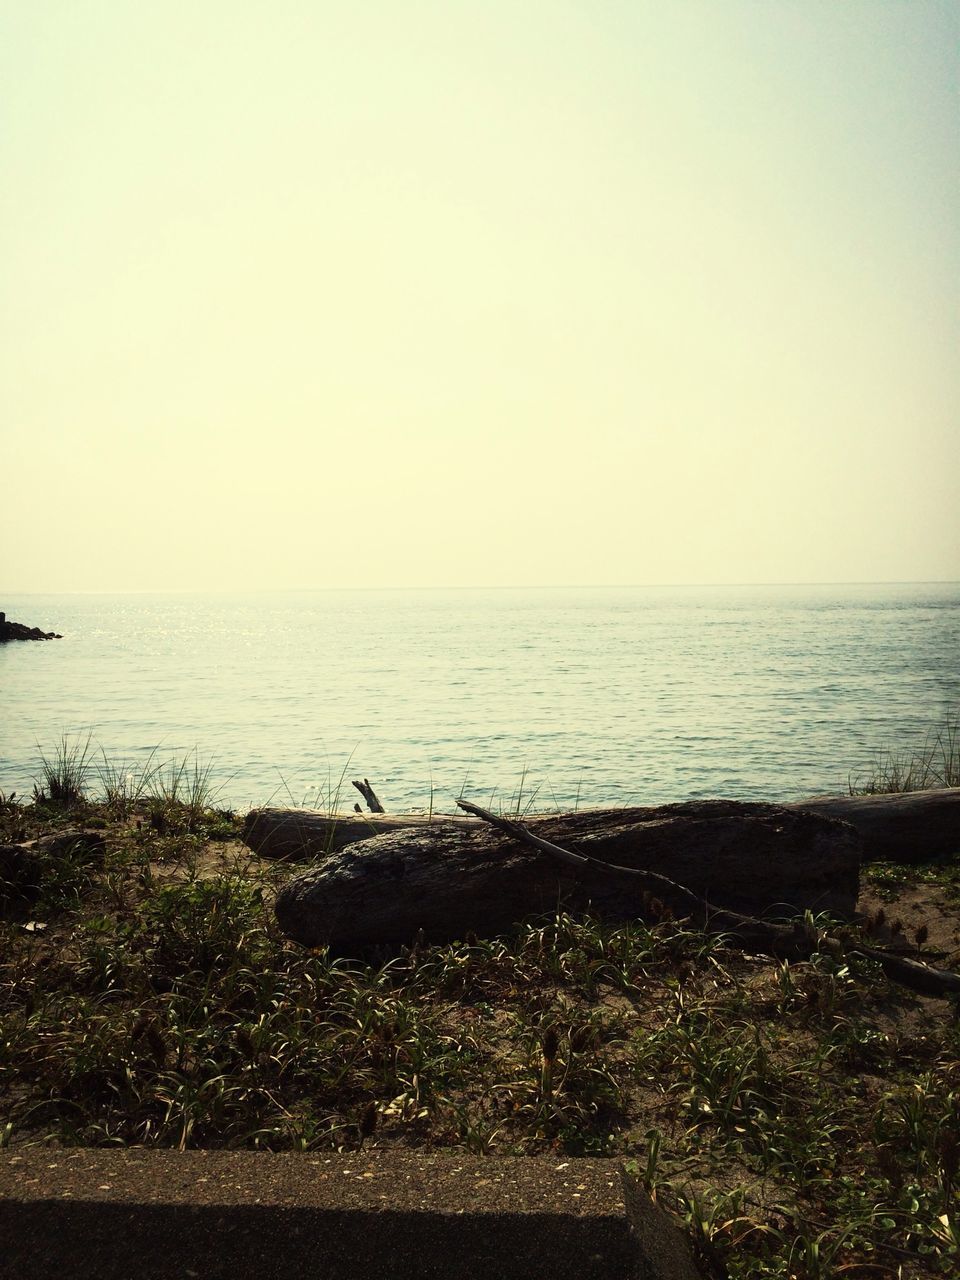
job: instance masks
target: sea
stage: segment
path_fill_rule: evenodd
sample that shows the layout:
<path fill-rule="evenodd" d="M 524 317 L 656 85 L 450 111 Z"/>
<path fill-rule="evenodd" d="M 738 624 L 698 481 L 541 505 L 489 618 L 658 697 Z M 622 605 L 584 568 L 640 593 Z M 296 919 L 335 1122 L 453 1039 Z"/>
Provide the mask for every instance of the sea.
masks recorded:
<path fill-rule="evenodd" d="M 29 797 L 43 764 L 64 746 L 85 750 L 94 794 L 100 770 L 186 769 L 206 777 L 215 805 L 236 810 L 266 804 L 350 808 L 361 799 L 351 783 L 366 777 L 388 810 L 450 812 L 459 796 L 514 811 L 662 803 L 705 797 L 785 801 L 846 789 L 869 775 L 884 751 L 910 753 L 955 717 L 960 707 L 960 583 L 737 587 L 608 587 L 418 590 L 329 590 L 235 594 L 12 595 L 0 599 L 8 619 L 62 633 L 60 641 L 0 644 L 0 791 Z"/>

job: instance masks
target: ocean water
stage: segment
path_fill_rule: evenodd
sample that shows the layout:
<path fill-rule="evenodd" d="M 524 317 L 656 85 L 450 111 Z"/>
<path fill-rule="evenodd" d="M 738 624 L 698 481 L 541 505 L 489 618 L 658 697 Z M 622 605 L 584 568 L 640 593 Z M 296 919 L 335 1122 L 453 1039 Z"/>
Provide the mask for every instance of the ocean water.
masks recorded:
<path fill-rule="evenodd" d="M 64 633 L 62 641 L 0 644 L 0 791 L 30 794 L 43 751 L 50 755 L 63 735 L 87 737 L 114 762 L 159 762 L 190 755 L 209 768 L 221 804 L 238 808 L 268 802 L 353 805 L 352 778 L 368 777 L 388 809 L 452 809 L 457 795 L 519 808 L 663 802 L 706 796 L 777 800 L 845 789 L 883 747 L 911 749 L 960 708 L 960 584 L 699 588 L 602 588 L 220 594 L 9 596 L 0 601 L 9 619 Z"/>

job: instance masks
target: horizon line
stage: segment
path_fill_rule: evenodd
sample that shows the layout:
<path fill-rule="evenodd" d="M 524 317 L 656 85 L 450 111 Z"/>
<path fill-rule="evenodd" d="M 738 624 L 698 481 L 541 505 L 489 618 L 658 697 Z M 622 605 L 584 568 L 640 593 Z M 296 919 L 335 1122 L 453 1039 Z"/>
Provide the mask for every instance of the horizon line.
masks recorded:
<path fill-rule="evenodd" d="M 236 595 L 303 594 L 327 592 L 513 591 L 584 590 L 617 590 L 727 589 L 735 588 L 878 586 L 919 586 L 960 585 L 960 578 L 867 579 L 701 582 L 633 582 L 565 583 L 394 585 L 338 585 L 316 586 L 101 588 L 63 590 L 15 590 L 0 589 L 0 600 L 5 594 L 13 597 L 123 595 Z"/>

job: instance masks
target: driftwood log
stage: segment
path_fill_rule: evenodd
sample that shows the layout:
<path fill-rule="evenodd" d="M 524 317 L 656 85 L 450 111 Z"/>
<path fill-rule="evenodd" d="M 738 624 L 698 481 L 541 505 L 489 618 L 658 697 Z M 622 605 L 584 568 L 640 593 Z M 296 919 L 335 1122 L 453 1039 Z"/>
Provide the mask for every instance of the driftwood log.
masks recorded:
<path fill-rule="evenodd" d="M 890 860 L 905 863 L 927 862 L 935 858 L 960 854 L 960 787 L 914 792 L 859 796 L 815 797 L 787 807 L 800 808 L 849 823 L 857 829 L 862 838 L 864 861 Z"/>
<path fill-rule="evenodd" d="M 612 920 L 643 916 L 653 883 L 610 872 L 607 862 L 669 878 L 713 908 L 757 915 L 788 915 L 808 909 L 848 916 L 854 913 L 859 890 L 860 838 L 850 825 L 801 810 L 729 801 L 702 801 L 651 809 L 596 810 L 528 819 L 523 826 L 538 837 L 587 858 L 576 865 L 565 865 L 479 820 L 400 825 L 339 848 L 328 840 L 329 853 L 321 863 L 291 880 L 275 901 L 278 922 L 288 936 L 308 946 L 328 944 L 338 950 L 411 940 L 421 929 L 432 941 L 462 937 L 468 932 L 499 933 L 525 917 L 562 908 L 573 911 L 592 910 Z M 256 821 L 248 837 L 255 847 Z"/>
<path fill-rule="evenodd" d="M 713 907 L 682 885 L 660 875 L 620 865 L 596 862 L 596 866 L 615 878 L 638 879 L 654 887 L 680 905 L 682 911 L 706 931 L 721 932 L 748 950 L 761 951 L 790 960 L 805 959 L 821 948 L 840 956 L 847 950 L 876 960 L 890 980 L 926 995 L 956 999 L 960 996 L 960 974 L 927 965 L 890 951 L 869 946 L 860 939 L 847 939 L 828 932 L 821 933 L 811 917 L 784 924 Z M 521 823 L 501 817 L 461 799 L 458 806 L 525 844 L 566 865 L 582 866 L 595 861 L 587 855 L 572 852 L 533 834 Z"/>
<path fill-rule="evenodd" d="M 790 960 L 808 958 L 815 950 L 826 949 L 837 955 L 858 952 L 876 961 L 890 980 L 929 996 L 960 1000 L 960 976 L 952 971 L 939 969 L 884 949 L 874 948 L 842 929 L 839 934 L 821 933 L 810 915 L 790 923 L 781 923 L 714 906 L 678 882 L 653 871 L 603 861 L 582 852 L 574 852 L 532 832 L 515 820 L 507 819 L 462 800 L 457 805 L 507 836 L 513 844 L 545 854 L 557 865 L 581 873 L 590 872 L 602 875 L 608 882 L 626 884 L 641 911 L 652 906 L 651 888 L 657 889 L 676 905 L 680 911 L 706 930 L 722 933 L 746 950 L 761 951 Z M 289 899 L 278 913 L 281 923 L 292 907 Z M 664 905 L 659 903 L 659 914 L 663 915 Z M 301 876 L 295 884 L 308 878 Z"/>
<path fill-rule="evenodd" d="M 369 811 L 376 814 L 381 814 L 385 813 L 385 809 L 376 794 L 368 779 L 361 780 L 353 780 L 352 784 L 360 793 L 367 804 Z M 357 805 L 354 810 L 360 811 Z"/>
<path fill-rule="evenodd" d="M 861 836 L 863 861 L 887 860 L 903 862 L 923 862 L 960 852 L 960 787 L 890 795 L 818 797 L 781 806 L 788 811 L 803 810 L 852 824 Z M 380 834 L 419 827 L 454 824 L 468 830 L 477 820 L 465 817 L 375 814 L 332 815 L 304 809 L 262 808 L 248 813 L 242 837 L 247 845 L 263 856 L 310 860 Z"/>
<path fill-rule="evenodd" d="M 450 825 L 474 830 L 478 824 L 475 818 L 448 815 L 431 818 L 420 815 L 370 814 L 359 812 L 330 814 L 315 810 L 271 808 L 252 809 L 246 816 L 242 832 L 243 842 L 255 852 L 265 857 L 307 861 L 322 857 L 350 845 L 388 832 L 427 829 Z"/>

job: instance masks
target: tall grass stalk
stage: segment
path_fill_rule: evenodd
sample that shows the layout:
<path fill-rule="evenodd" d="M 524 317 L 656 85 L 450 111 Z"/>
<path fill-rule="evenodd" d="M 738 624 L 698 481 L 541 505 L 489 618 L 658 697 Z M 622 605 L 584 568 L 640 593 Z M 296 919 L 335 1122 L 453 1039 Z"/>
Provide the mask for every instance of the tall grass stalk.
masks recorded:
<path fill-rule="evenodd" d="M 214 761 L 201 762 L 199 754 L 195 751 L 192 757 L 188 755 L 178 759 L 173 759 L 153 772 L 149 780 L 149 791 L 155 807 L 162 810 L 177 809 L 183 812 L 190 827 L 194 827 L 212 805 L 219 789 L 212 784 Z"/>
<path fill-rule="evenodd" d="M 154 763 L 158 747 L 153 747 L 144 763 L 130 762 L 124 759 L 118 762 L 110 759 L 101 746 L 100 751 L 101 760 L 95 766 L 104 803 L 119 816 L 124 816 L 151 794 L 152 785 L 158 766 Z"/>
<path fill-rule="evenodd" d="M 85 799 L 88 781 L 92 766 L 91 755 L 92 732 L 85 736 L 79 734 L 74 738 L 66 734 L 62 735 L 52 756 L 48 758 L 40 748 L 41 768 L 40 779 L 35 779 L 34 799 L 39 802 L 46 802 L 65 807 L 80 803 Z"/>
<path fill-rule="evenodd" d="M 277 770 L 281 785 L 281 790 L 285 793 L 291 808 L 311 808 L 329 815 L 334 815 L 340 811 L 340 803 L 355 752 L 350 752 L 340 771 L 338 778 L 334 781 L 328 757 L 326 783 L 319 783 L 314 786 L 307 786 L 299 801 L 283 774 Z"/>
<path fill-rule="evenodd" d="M 921 749 L 912 752 L 894 751 L 886 747 L 879 751 L 867 776 L 851 776 L 847 783 L 851 795 L 857 795 L 898 793 L 960 786 L 960 710 L 947 718 L 941 727 L 928 733 Z"/>
<path fill-rule="evenodd" d="M 516 817 L 522 817 L 531 811 L 542 787 L 538 784 L 528 796 L 524 803 L 524 793 L 527 781 L 527 765 L 524 764 L 516 791 L 511 802 L 510 812 Z"/>

